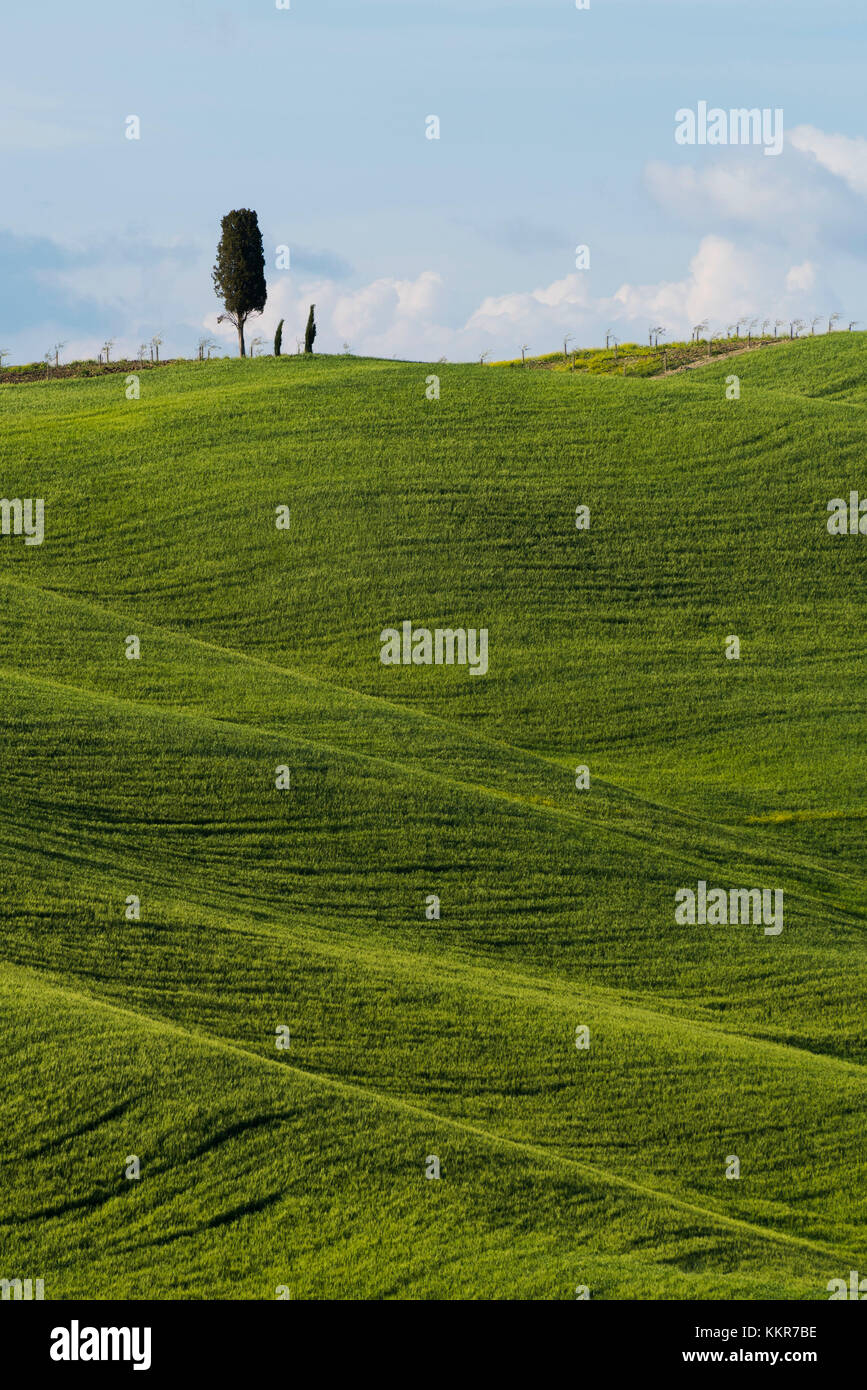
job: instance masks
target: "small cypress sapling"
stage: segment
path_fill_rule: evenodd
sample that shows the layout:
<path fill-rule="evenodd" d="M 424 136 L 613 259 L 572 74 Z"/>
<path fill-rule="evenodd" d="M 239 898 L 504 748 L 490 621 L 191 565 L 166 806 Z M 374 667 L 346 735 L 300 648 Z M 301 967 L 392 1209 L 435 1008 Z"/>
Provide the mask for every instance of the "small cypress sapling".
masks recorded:
<path fill-rule="evenodd" d="M 314 318 L 315 305 L 311 305 L 305 333 L 305 339 L 304 350 L 306 354 L 313 354 L 313 346 L 317 331 Z"/>
<path fill-rule="evenodd" d="M 284 320 L 282 318 L 278 324 L 275 335 L 274 342 L 274 356 L 278 358 L 281 354 L 282 342 L 282 333 Z"/>

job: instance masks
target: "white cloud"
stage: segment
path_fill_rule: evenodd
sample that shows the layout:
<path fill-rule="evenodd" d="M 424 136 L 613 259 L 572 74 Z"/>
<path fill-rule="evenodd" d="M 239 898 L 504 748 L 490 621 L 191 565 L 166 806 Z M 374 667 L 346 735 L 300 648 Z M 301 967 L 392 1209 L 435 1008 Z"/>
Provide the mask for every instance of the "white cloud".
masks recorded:
<path fill-rule="evenodd" d="M 249 322 L 250 331 L 271 341 L 279 319 L 284 319 L 284 341 L 287 351 L 293 351 L 294 338 L 303 336 L 310 305 L 316 304 L 317 347 L 324 351 L 338 351 L 346 341 L 354 353 L 366 355 L 420 357 L 443 354 L 451 331 L 437 322 L 443 285 L 440 275 L 426 269 L 414 281 L 384 277 L 353 290 L 326 278 L 304 281 L 289 273 L 270 284 L 265 314 Z M 217 325 L 218 309 L 204 319 L 205 327 L 228 344 L 234 342 L 237 334 L 230 324 Z"/>
<path fill-rule="evenodd" d="M 796 175 L 778 162 L 724 158 L 699 166 L 673 166 L 660 162 L 650 162 L 645 171 L 645 181 L 649 191 L 659 205 L 675 215 L 706 224 L 711 219 L 721 219 L 753 225 L 785 226 L 785 219 L 802 216 L 804 209 L 804 192 L 802 183 Z"/>
<path fill-rule="evenodd" d="M 338 352 L 346 340 L 355 354 L 430 360 L 446 355 L 452 360 L 471 360 L 487 350 L 498 356 L 517 356 L 522 342 L 532 338 L 533 351 L 552 351 L 564 332 L 578 333 L 583 323 L 588 329 L 595 306 L 586 286 L 586 276 L 576 273 L 533 290 L 485 298 L 464 324 L 448 322 L 446 288 L 440 275 L 427 269 L 413 280 L 382 278 L 353 291 L 328 280 L 300 282 L 291 274 L 270 286 L 267 309 L 261 318 L 251 321 L 252 331 L 270 341 L 280 318 L 285 319 L 284 336 L 287 351 L 293 350 L 295 336 L 302 336 L 310 304 L 316 303 L 317 349 Z M 216 325 L 217 311 L 203 320 L 206 327 L 229 346 L 237 337 L 231 325 Z"/>
<path fill-rule="evenodd" d="M 689 332 L 693 325 L 708 319 L 712 328 L 725 328 L 728 324 L 750 317 L 786 318 L 801 309 L 794 296 L 813 287 L 816 281 L 815 269 L 810 261 L 787 270 L 777 254 L 749 250 L 729 239 L 715 234 L 703 238 L 689 266 L 689 273 L 682 280 L 641 287 L 624 285 L 616 292 L 613 303 L 621 306 L 632 321 L 655 318 L 679 335 Z"/>
<path fill-rule="evenodd" d="M 867 140 L 861 137 L 853 138 L 835 134 L 827 134 L 812 126 L 804 125 L 795 128 L 787 138 L 797 150 L 812 156 L 819 165 L 845 182 L 857 194 L 867 197 Z"/>
<path fill-rule="evenodd" d="M 613 296 L 612 305 L 630 321 L 655 319 L 680 335 L 705 319 L 711 320 L 711 327 L 724 326 L 740 318 L 757 313 L 766 292 L 766 269 L 754 254 L 745 251 L 726 238 L 710 234 L 703 239 L 689 266 L 689 274 L 680 281 L 644 286 L 623 285 Z"/>
<path fill-rule="evenodd" d="M 295 336 L 302 336 L 310 303 L 315 303 L 318 329 L 317 347 L 325 352 L 338 352 L 346 340 L 355 354 L 428 360 L 446 356 L 451 360 L 471 360 L 487 349 L 494 358 L 518 356 L 522 342 L 537 354 L 556 350 L 567 332 L 586 345 L 600 342 L 609 326 L 624 339 L 645 339 L 650 323 L 665 325 L 669 338 L 688 337 L 694 324 L 709 319 L 715 331 L 749 317 L 790 319 L 809 310 L 798 297 L 816 287 L 818 276 L 812 260 L 789 265 L 776 254 L 749 251 L 724 236 L 703 237 L 683 279 L 635 285 L 627 282 L 609 297 L 592 297 L 587 275 L 577 272 L 535 289 L 485 298 L 463 324 L 449 324 L 445 312 L 448 293 L 440 275 L 426 270 L 413 280 L 379 279 L 353 291 L 328 280 L 299 282 L 290 274 L 271 288 L 266 314 L 251 322 L 249 336 L 260 335 L 270 343 L 278 320 L 284 317 L 284 350 L 293 351 Z M 234 351 L 235 331 L 227 325 L 216 326 L 216 312 L 203 322 Z"/>
<path fill-rule="evenodd" d="M 547 327 L 558 330 L 568 320 L 573 323 L 577 315 L 592 306 L 586 286 L 586 272 L 574 273 L 547 286 L 528 292 L 521 292 L 486 298 L 471 316 L 466 325 L 467 332 L 502 336 L 503 332 L 523 331 L 520 325 L 532 325 L 537 333 Z"/>
<path fill-rule="evenodd" d="M 867 142 L 832 136 L 800 126 L 791 134 L 781 159 L 768 161 L 737 150 L 722 151 L 695 164 L 669 164 L 654 160 L 645 167 L 645 184 L 654 201 L 668 214 L 697 229 L 748 227 L 773 244 L 804 245 L 808 238 L 857 252 L 864 249 L 863 206 L 858 195 L 867 193 Z"/>
<path fill-rule="evenodd" d="M 761 323 L 778 319 L 787 322 L 796 317 L 812 317 L 812 306 L 805 304 L 801 296 L 820 287 L 820 304 L 828 301 L 833 308 L 834 297 L 826 285 L 821 287 L 816 267 L 810 259 L 787 268 L 778 251 L 747 250 L 728 239 L 713 234 L 703 238 L 684 280 L 637 287 L 623 285 L 612 298 L 631 322 L 649 323 L 652 318 L 667 327 L 669 338 L 687 336 L 695 324 L 708 320 L 713 331 L 724 330 L 731 324 L 755 318 Z"/>

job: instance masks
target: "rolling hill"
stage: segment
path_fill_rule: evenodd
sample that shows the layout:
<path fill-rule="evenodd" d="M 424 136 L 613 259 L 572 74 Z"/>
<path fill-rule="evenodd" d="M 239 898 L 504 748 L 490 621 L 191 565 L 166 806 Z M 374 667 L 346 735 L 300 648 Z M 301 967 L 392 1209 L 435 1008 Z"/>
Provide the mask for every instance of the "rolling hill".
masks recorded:
<path fill-rule="evenodd" d="M 338 358 L 197 362 L 140 372 L 140 398 L 128 399 L 123 375 L 0 386 L 0 494 L 44 500 L 44 542 L 0 537 L 2 989 L 8 1051 L 1 1087 L 0 1277 L 44 1278 L 46 1298 L 406 1298 L 827 1299 L 827 1281 L 865 1267 L 867 816 L 867 538 L 828 534 L 828 501 L 864 487 L 867 334 L 789 343 L 656 380 Z M 381 663 L 381 633 L 413 628 L 488 630 L 489 667 Z M 783 892 L 783 927 L 678 923 L 676 893 L 698 886 Z"/>

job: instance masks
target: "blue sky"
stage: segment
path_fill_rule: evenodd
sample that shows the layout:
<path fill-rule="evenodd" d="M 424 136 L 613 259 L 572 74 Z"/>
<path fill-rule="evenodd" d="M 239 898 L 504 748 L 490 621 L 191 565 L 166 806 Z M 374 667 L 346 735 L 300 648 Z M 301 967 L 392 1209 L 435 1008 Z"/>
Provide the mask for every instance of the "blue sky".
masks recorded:
<path fill-rule="evenodd" d="M 269 305 L 257 331 L 270 337 L 280 316 L 289 345 L 302 330 L 309 301 L 318 303 L 319 348 L 431 359 L 553 350 L 568 331 L 578 343 L 597 343 L 610 327 L 622 339 L 645 339 L 651 321 L 677 337 L 706 316 L 720 328 L 741 315 L 786 319 L 833 312 L 867 320 L 864 288 L 867 133 L 861 94 L 867 54 L 864 0 L 592 0 L 586 11 L 565 0 L 292 0 L 288 11 L 267 0 L 152 0 L 140 7 L 90 0 L 76 6 L 51 1 L 7 8 L 0 62 L 0 277 L 0 343 L 16 361 L 38 358 L 58 340 L 74 355 L 90 354 L 109 336 L 125 351 L 161 331 L 165 353 L 191 355 L 203 332 L 221 336 L 210 278 L 221 214 L 240 205 L 258 210 L 266 251 Z M 674 140 L 675 112 L 704 100 L 721 108 L 783 108 L 786 146 L 777 159 L 752 146 L 680 146 Z M 275 269 L 276 247 L 291 247 L 291 271 Z M 590 247 L 590 269 L 576 270 L 576 245 Z M 440 117 L 440 140 L 425 139 L 427 116 Z M 140 141 L 124 136 L 129 115 L 141 119 Z"/>

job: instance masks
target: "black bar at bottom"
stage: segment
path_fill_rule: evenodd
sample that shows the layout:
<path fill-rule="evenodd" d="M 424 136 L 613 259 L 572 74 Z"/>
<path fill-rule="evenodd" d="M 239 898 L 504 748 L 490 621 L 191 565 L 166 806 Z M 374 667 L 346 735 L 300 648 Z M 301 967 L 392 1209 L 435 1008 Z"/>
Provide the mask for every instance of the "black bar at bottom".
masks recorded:
<path fill-rule="evenodd" d="M 390 1362 L 395 1373 L 417 1372 L 428 1384 L 438 1368 L 453 1376 L 458 1348 L 441 1308 L 438 1314 L 381 1312 L 372 1327 L 370 1305 L 364 1305 L 363 1320 L 353 1304 L 284 1302 L 117 1302 L 85 1301 L 7 1302 L 0 1309 L 4 1371 L 48 1373 L 49 1380 L 99 1376 L 101 1371 L 159 1382 L 168 1374 L 214 1372 L 222 1383 L 235 1372 L 271 1378 L 274 1367 L 296 1365 L 303 1355 L 306 1374 L 347 1360 L 358 1373 Z M 860 1365 L 865 1329 L 865 1316 L 835 1302 L 638 1303 L 575 1301 L 565 1314 L 508 1305 L 508 1322 L 501 1325 L 495 1309 L 484 1315 L 475 1303 L 471 1327 L 457 1313 L 455 1330 L 469 1335 L 492 1369 L 501 1356 L 520 1351 L 551 1366 L 551 1356 L 561 1351 L 577 1372 L 592 1356 L 597 1371 L 683 1372 L 701 1377 L 710 1365 L 731 1371 L 739 1366 L 783 1370 L 804 1366 L 823 1376 Z M 416 1344 L 391 1340 L 407 1330 L 409 1316 Z"/>

